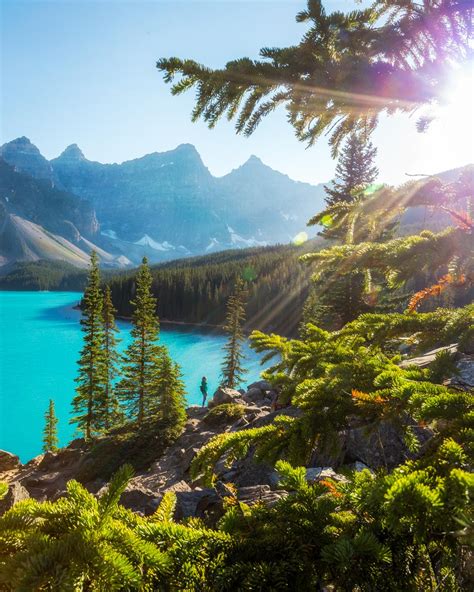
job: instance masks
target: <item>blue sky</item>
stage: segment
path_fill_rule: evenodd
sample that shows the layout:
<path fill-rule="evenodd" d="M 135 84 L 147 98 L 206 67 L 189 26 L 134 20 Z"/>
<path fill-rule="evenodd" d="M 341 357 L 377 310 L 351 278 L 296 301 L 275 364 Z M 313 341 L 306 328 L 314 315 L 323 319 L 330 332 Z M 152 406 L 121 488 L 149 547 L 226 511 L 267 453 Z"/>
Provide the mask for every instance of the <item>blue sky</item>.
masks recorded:
<path fill-rule="evenodd" d="M 203 123 L 191 124 L 192 94 L 173 98 L 155 67 L 156 59 L 165 56 L 189 57 L 211 66 L 220 66 L 230 59 L 243 56 L 256 57 L 261 46 L 282 46 L 298 42 L 305 26 L 295 23 L 294 15 L 306 5 L 305 0 L 213 0 L 133 1 L 109 0 L 1 0 L 1 72 L 0 143 L 22 135 L 28 136 L 49 159 L 57 156 L 68 144 L 77 143 L 89 159 L 104 162 L 119 162 L 151 152 L 168 150 L 186 141 L 195 144 L 211 173 L 221 176 L 243 163 L 252 153 L 258 155 L 264 162 L 298 180 L 313 182 L 327 181 L 332 177 L 335 165 L 324 140 L 310 150 L 296 140 L 282 110 L 268 117 L 250 139 L 235 135 L 233 124 L 226 121 L 209 131 Z M 415 129 L 416 116 L 384 118 L 373 138 L 379 150 L 378 163 L 381 180 L 396 183 L 406 181 L 405 173 L 431 173 L 474 162 L 472 111 L 470 121 L 457 109 L 451 108 L 441 116 L 426 134 L 418 134 Z M 354 0 L 338 0 L 327 3 L 327 8 L 353 9 Z"/>

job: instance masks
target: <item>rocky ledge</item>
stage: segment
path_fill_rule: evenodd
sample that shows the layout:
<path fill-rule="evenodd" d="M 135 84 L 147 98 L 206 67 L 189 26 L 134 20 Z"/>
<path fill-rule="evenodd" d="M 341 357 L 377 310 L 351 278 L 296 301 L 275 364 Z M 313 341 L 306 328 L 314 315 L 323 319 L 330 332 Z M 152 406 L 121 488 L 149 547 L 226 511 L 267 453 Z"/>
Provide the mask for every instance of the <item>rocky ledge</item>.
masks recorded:
<path fill-rule="evenodd" d="M 228 482 L 236 486 L 238 498 L 250 504 L 261 502 L 270 505 L 287 494 L 278 487 L 279 477 L 273 467 L 254 460 L 252 449 L 246 458 L 235 462 L 229 468 L 223 461 L 216 466 L 217 484 L 211 490 L 190 479 L 190 466 L 195 454 L 216 434 L 258 427 L 269 423 L 279 414 L 298 416 L 299 410 L 291 406 L 279 409 L 277 403 L 278 395 L 267 381 L 259 381 L 248 386 L 247 390 L 218 389 L 207 407 L 192 406 L 187 409 L 187 420 L 184 430 L 175 442 L 164 451 L 157 448 L 154 456 L 154 443 L 147 444 L 147 465 L 139 469 L 122 496 L 123 505 L 146 515 L 154 511 L 165 492 L 174 491 L 177 497 L 176 518 L 194 516 L 210 518 L 222 515 L 222 499 L 229 494 Z M 40 500 L 54 500 L 63 494 L 68 480 L 77 479 L 95 494 L 108 484 L 105 479 L 96 477 L 103 474 L 102 470 L 91 471 L 100 459 L 101 467 L 107 467 L 103 457 L 98 460 L 97 445 L 91 447 L 79 438 L 57 452 L 43 454 L 22 465 L 14 455 L 0 450 L 0 480 L 10 484 L 7 496 L 0 503 L 0 514 L 20 500 L 30 497 Z M 322 457 L 316 450 L 307 468 L 308 481 L 330 477 L 337 480 L 345 478 L 337 472 L 342 465 L 357 470 L 366 468 L 376 470 L 384 466 L 390 469 L 411 456 L 400 434 L 389 424 L 380 424 L 372 431 L 370 426 L 353 426 L 339 434 L 339 453 L 332 457 Z M 457 360 L 459 372 L 452 380 L 453 388 L 471 389 L 473 385 L 474 356 L 461 356 Z M 431 431 L 413 424 L 413 428 L 422 446 L 431 438 Z M 430 354 L 411 361 L 411 364 L 425 365 Z M 108 447 L 114 451 L 115 441 L 109 442 Z M 125 462 L 120 458 L 111 458 L 115 462 Z"/>

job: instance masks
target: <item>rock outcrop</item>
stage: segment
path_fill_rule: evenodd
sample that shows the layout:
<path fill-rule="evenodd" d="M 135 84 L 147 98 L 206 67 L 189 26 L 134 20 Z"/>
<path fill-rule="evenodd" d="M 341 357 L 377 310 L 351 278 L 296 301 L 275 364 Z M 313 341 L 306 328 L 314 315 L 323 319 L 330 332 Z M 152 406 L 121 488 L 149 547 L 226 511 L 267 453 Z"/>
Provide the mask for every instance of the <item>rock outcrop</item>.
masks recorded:
<path fill-rule="evenodd" d="M 230 493 L 229 482 L 237 487 L 237 498 L 251 505 L 259 501 L 271 505 L 287 494 L 279 489 L 279 476 L 273 467 L 262 462 L 256 462 L 252 447 L 246 458 L 235 461 L 229 466 L 223 461 L 219 461 L 216 467 L 217 486 L 211 490 L 191 480 L 190 469 L 194 456 L 215 434 L 249 429 L 266 425 L 282 414 L 299 418 L 302 410 L 289 406 L 279 410 L 277 402 L 277 394 L 266 381 L 258 381 L 242 391 L 223 388 L 218 389 L 211 400 L 208 408 L 195 406 L 188 408 L 185 428 L 177 440 L 164 451 L 159 451 L 144 468 L 139 469 L 122 496 L 122 503 L 127 507 L 146 515 L 154 512 L 165 492 L 174 491 L 177 497 L 176 517 L 201 516 L 212 522 L 222 514 L 224 497 Z M 92 449 L 80 438 L 62 450 L 38 456 L 22 466 L 16 456 L 0 450 L 0 481 L 8 481 L 10 489 L 0 508 L 0 514 L 17 501 L 29 496 L 39 500 L 56 499 L 63 494 L 68 480 L 77 478 L 92 492 L 97 493 L 106 486 L 106 479 L 97 477 L 97 471 L 91 471 L 98 460 Z M 337 472 L 341 465 L 354 470 L 390 468 L 412 457 L 399 431 L 390 424 L 381 422 L 378 426 L 354 425 L 339 434 L 339 449 L 331 455 L 323 455 L 316 449 L 307 467 L 306 477 L 309 482 L 329 478 L 340 482 L 347 478 Z M 459 354 L 457 362 L 459 373 L 449 382 L 454 388 L 472 389 L 473 380 L 474 356 Z M 406 421 L 412 428 L 423 449 L 433 435 L 429 428 L 417 426 L 407 415 Z M 425 366 L 425 355 L 409 363 Z M 114 450 L 115 442 L 111 441 L 108 450 Z M 433 360 L 432 352 L 428 352 L 427 357 Z M 225 412 L 216 414 L 220 406 Z M 231 413 L 237 407 L 240 413 Z M 207 420 L 212 413 L 213 421 Z"/>

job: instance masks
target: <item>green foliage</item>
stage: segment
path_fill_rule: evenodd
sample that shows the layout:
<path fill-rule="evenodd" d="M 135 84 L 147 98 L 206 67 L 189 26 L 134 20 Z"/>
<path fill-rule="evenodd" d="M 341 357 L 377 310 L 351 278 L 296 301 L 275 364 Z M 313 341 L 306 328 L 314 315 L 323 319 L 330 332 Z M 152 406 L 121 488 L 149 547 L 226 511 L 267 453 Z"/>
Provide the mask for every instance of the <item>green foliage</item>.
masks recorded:
<path fill-rule="evenodd" d="M 462 352 L 464 346 L 469 351 L 474 337 L 474 305 L 471 304 L 461 308 L 455 309 L 438 308 L 434 311 L 429 313 L 375 314 L 364 314 L 341 330 L 340 335 L 350 337 L 363 339 L 367 344 L 382 346 L 389 351 L 403 344 L 409 345 L 417 351 L 425 351 L 430 348 L 443 346 L 458 342 Z"/>
<path fill-rule="evenodd" d="M 378 170 L 373 163 L 377 151 L 367 137 L 360 133 L 353 132 L 349 136 L 339 157 L 335 173 L 335 179 L 331 186 L 325 186 L 326 196 L 325 200 L 328 207 L 354 203 L 365 194 L 369 186 L 374 182 L 378 175 Z M 330 227 L 322 233 L 327 237 L 333 237 Z"/>
<path fill-rule="evenodd" d="M 212 426 L 217 426 L 231 423 L 236 421 L 245 415 L 245 408 L 243 405 L 234 403 L 224 403 L 214 407 L 208 412 L 203 421 Z"/>
<path fill-rule="evenodd" d="M 110 287 L 106 286 L 104 290 L 103 309 L 104 337 L 104 362 L 105 366 L 104 389 L 102 416 L 105 430 L 121 422 L 122 417 L 115 391 L 115 382 L 119 374 L 120 357 L 117 350 L 119 340 L 116 336 L 119 330 L 115 322 L 116 311 L 112 303 Z"/>
<path fill-rule="evenodd" d="M 85 439 L 89 440 L 102 430 L 102 413 L 104 398 L 104 385 L 106 371 L 104 349 L 103 297 L 100 287 L 100 276 L 97 253 L 92 252 L 88 280 L 83 299 L 81 325 L 84 336 L 84 343 L 78 363 L 79 367 L 77 381 L 76 395 L 73 401 L 73 408 L 76 415 L 71 421 L 83 430 Z"/>
<path fill-rule="evenodd" d="M 262 48 L 259 61 L 245 58 L 230 61 L 221 69 L 210 69 L 191 60 L 174 57 L 159 60 L 157 66 L 164 75 L 165 82 L 172 83 L 171 92 L 176 95 L 192 90 L 196 93 L 192 121 L 202 118 L 212 129 L 222 117 L 236 120 L 236 132 L 251 135 L 263 118 L 280 106 L 286 106 L 289 120 L 299 140 L 312 144 L 323 135 L 329 134 L 329 141 L 335 155 L 341 142 L 351 131 L 358 130 L 368 133 L 375 128 L 379 113 L 409 112 L 440 97 L 446 74 L 446 55 L 453 62 L 465 60 L 470 55 L 471 15 L 468 3 L 457 3 L 453 6 L 451 0 L 418 4 L 410 0 L 378 0 L 368 8 L 350 11 L 327 13 L 320 0 L 308 0 L 308 7 L 297 15 L 297 21 L 306 24 L 306 30 L 299 44 L 283 48 Z"/>
<path fill-rule="evenodd" d="M 58 420 L 55 413 L 54 401 L 50 398 L 48 409 L 45 414 L 45 426 L 43 432 L 43 451 L 46 452 L 50 451 L 53 452 L 57 451 L 58 447 L 57 426 Z"/>
<path fill-rule="evenodd" d="M 143 590 L 157 582 L 168 573 L 169 559 L 166 554 L 140 536 L 132 516 L 117 504 L 131 476 L 130 467 L 124 466 L 113 478 L 107 490 L 98 500 L 75 481 L 68 482 L 66 496 L 54 503 L 29 500 L 19 503 L 0 519 L 0 581 L 10 589 L 19 590 L 91 590 L 107 592 L 114 590 Z"/>
<path fill-rule="evenodd" d="M 44 261 L 43 260 L 30 262 L 17 262 L 14 267 L 0 276 L 0 288 L 3 290 L 29 290 L 33 291 L 40 290 L 83 291 L 87 281 L 87 272 L 65 262 L 55 261 Z"/>
<path fill-rule="evenodd" d="M 227 465 L 230 466 L 235 459 L 245 457 L 251 445 L 268 442 L 271 437 L 278 429 L 276 425 L 270 425 L 259 428 L 255 428 L 241 431 L 221 433 L 212 438 L 207 444 L 202 447 L 192 461 L 190 473 L 193 479 L 198 479 L 204 484 L 210 486 L 213 484 L 215 477 L 213 473 L 214 465 L 225 455 Z"/>
<path fill-rule="evenodd" d="M 280 401 L 289 402 L 300 410 L 300 414 L 293 418 L 281 416 L 268 426 L 234 433 L 219 434 L 201 449 L 193 464 L 193 476 L 203 475 L 206 482 L 212 482 L 212 468 L 223 455 L 230 460 L 246 455 L 250 445 L 255 445 L 258 456 L 273 461 L 278 457 L 285 457 L 294 464 L 303 464 L 308 461 L 315 448 L 323 453 L 335 454 L 340 444 L 338 434 L 353 425 L 365 426 L 369 432 L 376 431 L 381 422 L 388 422 L 403 433 L 411 447 L 417 447 L 409 417 L 431 426 L 442 437 L 457 435 L 458 442 L 471 443 L 473 401 L 471 393 L 452 391 L 447 387 L 432 382 L 433 370 L 414 367 L 401 368 L 398 364 L 400 358 L 391 354 L 376 343 L 373 332 L 369 338 L 362 317 L 339 332 L 330 333 L 308 324 L 303 340 L 283 340 L 278 336 L 253 332 L 252 337 L 253 347 L 260 352 L 266 352 L 266 361 L 276 357 L 277 361 L 263 375 L 280 391 Z M 472 323 L 472 315 L 465 311 L 445 311 L 444 326 L 453 324 L 459 332 L 461 318 L 467 323 Z M 384 315 L 367 315 L 372 327 L 378 322 L 381 329 L 387 329 L 383 322 Z M 418 319 L 419 341 L 426 343 L 422 322 Z M 395 331 L 392 326 L 391 338 L 395 339 Z M 405 327 L 401 326 L 398 333 L 402 335 Z"/>
<path fill-rule="evenodd" d="M 3 482 L 0 482 L 0 500 L 2 500 L 6 495 L 8 491 L 8 484 Z"/>
<path fill-rule="evenodd" d="M 98 500 L 74 481 L 68 483 L 66 496 L 54 502 L 21 501 L 0 518 L 0 578 L 5 590 L 36 589 L 69 590 L 176 590 L 191 591 L 312 590 L 329 586 L 337 590 L 383 590 L 389 592 L 404 590 L 444 590 L 461 591 L 468 584 L 458 564 L 474 488 L 474 478 L 468 471 L 468 458 L 460 445 L 449 439 L 440 443 L 427 466 L 424 458 L 401 465 L 389 474 L 372 475 L 368 470 L 353 474 L 351 478 L 340 484 L 330 480 L 310 483 L 305 479 L 306 469 L 281 461 L 276 466 L 281 476 L 280 486 L 291 492 L 271 508 L 259 504 L 249 506 L 229 497 L 226 513 L 215 529 L 208 529 L 200 520 L 189 520 L 186 526 L 173 522 L 176 494 L 166 492 L 154 514 L 144 518 L 120 507 L 119 500 L 131 476 L 130 466 L 122 467 L 113 477 L 107 490 Z"/>
<path fill-rule="evenodd" d="M 124 358 L 124 365 L 122 369 L 123 378 L 117 386 L 117 390 L 122 403 L 127 410 L 128 415 L 141 425 L 158 411 L 159 399 L 158 395 L 160 375 L 159 371 L 163 350 L 157 343 L 159 330 L 159 323 L 156 313 L 156 301 L 151 292 L 152 279 L 146 257 L 145 257 L 136 277 L 136 294 L 132 303 L 134 308 L 132 319 L 133 327 L 131 331 L 132 343 L 128 346 Z"/>
<path fill-rule="evenodd" d="M 244 329 L 274 330 L 286 335 L 295 335 L 301 319 L 301 308 L 307 296 L 310 284 L 310 270 L 298 262 L 298 257 L 307 251 L 308 244 L 317 249 L 317 241 L 309 241 L 304 248 L 291 245 L 254 248 L 221 252 L 212 255 L 180 260 L 152 267 L 152 293 L 157 299 L 157 314 L 163 320 L 214 326 L 220 326 L 226 324 L 227 302 L 239 277 L 246 280 L 247 301 L 246 305 L 247 319 Z M 132 313 L 130 302 L 134 296 L 134 272 L 124 272 L 108 278 L 114 304 L 121 316 L 129 317 Z"/>
<path fill-rule="evenodd" d="M 243 281 L 239 279 L 235 285 L 234 292 L 230 297 L 227 304 L 226 324 L 224 328 L 228 335 L 228 340 L 224 347 L 225 356 L 222 365 L 222 385 L 230 388 L 234 388 L 242 382 L 245 371 L 243 364 L 243 360 L 242 345 L 245 339 L 243 331 L 243 324 L 245 320 L 245 304 L 246 296 Z"/>
<path fill-rule="evenodd" d="M 159 416 L 164 424 L 174 431 L 177 437 L 181 432 L 186 420 L 186 410 L 185 388 L 181 377 L 181 373 L 178 364 L 173 363 L 166 349 L 162 348 L 159 364 L 158 378 L 157 382 L 158 390 L 157 394 L 159 399 L 158 410 Z"/>

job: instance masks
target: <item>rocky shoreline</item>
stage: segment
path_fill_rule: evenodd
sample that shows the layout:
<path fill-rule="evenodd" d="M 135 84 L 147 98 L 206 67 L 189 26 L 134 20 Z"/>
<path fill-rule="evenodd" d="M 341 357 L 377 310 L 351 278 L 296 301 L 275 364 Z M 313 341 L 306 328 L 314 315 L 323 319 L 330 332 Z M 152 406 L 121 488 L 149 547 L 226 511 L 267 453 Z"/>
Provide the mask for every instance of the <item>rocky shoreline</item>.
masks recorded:
<path fill-rule="evenodd" d="M 274 468 L 264 463 L 254 461 L 252 449 L 245 459 L 236 461 L 229 467 L 221 460 L 216 467 L 217 482 L 214 488 L 205 487 L 190 478 L 190 466 L 195 455 L 211 438 L 220 433 L 250 429 L 268 424 L 279 414 L 298 416 L 300 410 L 291 406 L 278 408 L 277 401 L 278 395 L 268 382 L 262 380 L 249 385 L 246 390 L 218 389 L 207 407 L 190 406 L 187 410 L 187 421 L 183 431 L 176 441 L 164 451 L 158 452 L 145 469 L 138 470 L 122 496 L 121 504 L 144 515 L 153 513 L 165 492 L 174 491 L 177 497 L 176 519 L 192 516 L 218 519 L 221 514 L 228 482 L 236 488 L 238 498 L 250 504 L 261 502 L 271 505 L 286 494 L 278 487 L 279 477 Z M 0 504 L 0 515 L 16 502 L 29 497 L 42 501 L 56 499 L 64 494 L 69 479 L 79 479 L 92 493 L 100 493 L 107 484 L 106 480 L 99 478 L 87 478 L 88 468 L 96 462 L 89 445 L 79 438 L 54 454 L 50 452 L 38 456 L 23 465 L 15 455 L 0 450 L 0 480 L 9 483 L 9 491 Z M 383 423 L 376 427 L 354 425 L 339 434 L 338 453 L 331 457 L 319 455 L 316 450 L 307 466 L 307 480 L 312 481 L 330 477 L 336 480 L 345 480 L 344 474 L 338 472 L 341 468 L 352 470 L 391 468 L 412 456 L 401 435 L 392 425 Z M 471 390 L 474 386 L 474 356 L 461 356 L 457 363 L 460 372 L 451 381 L 452 386 Z M 432 434 L 430 429 L 413 424 L 413 429 L 422 447 L 429 445 Z M 423 366 L 432 359 L 431 352 L 412 362 Z M 238 416 L 227 412 L 230 408 L 239 410 Z"/>

